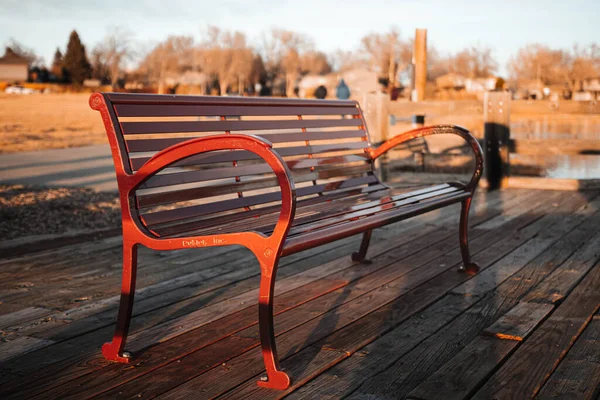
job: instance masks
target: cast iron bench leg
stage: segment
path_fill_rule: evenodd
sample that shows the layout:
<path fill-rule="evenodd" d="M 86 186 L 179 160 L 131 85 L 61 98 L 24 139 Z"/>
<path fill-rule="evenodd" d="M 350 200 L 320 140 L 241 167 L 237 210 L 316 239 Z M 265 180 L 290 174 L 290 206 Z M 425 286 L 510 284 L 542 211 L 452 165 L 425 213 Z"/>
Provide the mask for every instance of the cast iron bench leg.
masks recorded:
<path fill-rule="evenodd" d="M 463 261 L 463 265 L 459 267 L 459 271 L 472 275 L 476 274 L 479 271 L 479 267 L 476 263 L 472 262 L 468 245 L 468 216 L 472 199 L 472 197 L 470 197 L 462 201 L 462 203 L 460 219 L 459 236 L 461 253 Z"/>
<path fill-rule="evenodd" d="M 132 313 L 135 290 L 137 266 L 137 244 L 133 244 L 123 243 L 123 261 L 122 282 L 121 295 L 118 316 L 115 331 L 112 342 L 105 343 L 102 347 L 102 353 L 106 359 L 123 363 L 128 363 L 132 357 L 124 351 Z"/>
<path fill-rule="evenodd" d="M 367 259 L 366 256 L 370 242 L 372 232 L 373 231 L 369 230 L 364 232 L 359 250 L 358 252 L 352 252 L 351 259 L 355 262 L 366 264 L 370 264 L 371 260 Z"/>
<path fill-rule="evenodd" d="M 280 369 L 276 346 L 273 319 L 273 301 L 275 281 L 279 257 L 275 257 L 275 260 L 270 260 L 266 257 L 257 256 L 261 267 L 261 277 L 259 293 L 259 326 L 262 352 L 267 375 L 266 377 L 257 382 L 259 386 L 263 387 L 283 390 L 288 388 L 291 382 L 289 376 Z"/>

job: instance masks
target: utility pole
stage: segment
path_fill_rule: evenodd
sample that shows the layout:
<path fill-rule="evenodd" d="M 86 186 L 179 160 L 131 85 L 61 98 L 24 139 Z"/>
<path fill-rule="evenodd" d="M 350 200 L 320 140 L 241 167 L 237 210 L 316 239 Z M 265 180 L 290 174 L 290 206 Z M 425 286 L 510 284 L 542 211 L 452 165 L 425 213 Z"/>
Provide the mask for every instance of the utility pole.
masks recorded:
<path fill-rule="evenodd" d="M 425 90 L 427 78 L 427 29 L 416 29 L 415 35 L 412 64 L 413 62 L 414 78 L 414 88 L 412 94 L 412 101 L 423 101 L 425 97 Z"/>

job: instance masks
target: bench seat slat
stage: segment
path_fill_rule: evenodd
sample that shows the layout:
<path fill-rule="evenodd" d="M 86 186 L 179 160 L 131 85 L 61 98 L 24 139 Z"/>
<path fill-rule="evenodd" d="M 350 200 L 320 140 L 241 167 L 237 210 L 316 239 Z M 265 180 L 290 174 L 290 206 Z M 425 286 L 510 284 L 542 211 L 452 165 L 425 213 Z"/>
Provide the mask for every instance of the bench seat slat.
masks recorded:
<path fill-rule="evenodd" d="M 317 230 L 311 231 L 293 236 L 288 238 L 285 243 L 282 255 L 285 256 L 320 245 L 342 239 L 362 232 L 380 227 L 452 204 L 460 202 L 470 197 L 472 193 L 464 191 L 459 191 L 421 202 L 415 205 L 396 208 L 389 211 L 376 214 L 360 219 L 351 221 Z"/>
<path fill-rule="evenodd" d="M 289 120 L 231 121 L 226 120 L 222 121 L 156 121 L 134 122 L 122 122 L 121 127 L 124 135 L 139 134 L 202 132 L 250 131 L 265 130 L 294 129 L 309 128 L 340 127 L 360 126 L 364 124 L 361 119 L 341 119 Z"/>
<path fill-rule="evenodd" d="M 451 187 L 443 189 L 427 192 L 416 195 L 410 193 L 395 200 L 383 197 L 380 201 L 376 201 L 363 207 L 358 206 L 358 209 L 348 213 L 341 213 L 338 215 L 328 215 L 321 219 L 313 222 L 304 223 L 299 222 L 295 227 L 294 225 L 287 236 L 290 237 L 305 232 L 319 230 L 331 225 L 356 219 L 410 205 L 414 203 L 419 203 L 427 199 L 450 194 L 460 191 L 458 188 Z"/>

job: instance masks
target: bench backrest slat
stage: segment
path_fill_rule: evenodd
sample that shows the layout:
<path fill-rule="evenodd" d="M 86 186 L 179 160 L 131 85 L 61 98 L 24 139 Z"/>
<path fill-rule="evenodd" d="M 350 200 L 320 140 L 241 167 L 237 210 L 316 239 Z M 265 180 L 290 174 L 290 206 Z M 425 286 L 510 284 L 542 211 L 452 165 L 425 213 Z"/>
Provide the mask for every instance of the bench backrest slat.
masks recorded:
<path fill-rule="evenodd" d="M 123 144 L 120 154 L 123 170 L 136 172 L 156 153 L 174 145 L 193 139 L 218 134 L 239 133 L 254 134 L 269 140 L 288 165 L 294 177 L 299 199 L 323 195 L 332 191 L 362 189 L 379 183 L 373 171 L 365 122 L 358 104 L 354 101 L 211 97 L 122 94 L 111 93 L 102 95 L 116 121 L 115 130 L 117 142 Z M 213 218 L 242 211 L 247 213 L 251 208 L 269 206 L 280 201 L 277 181 L 271 169 L 254 153 L 241 150 L 224 150 L 195 155 L 179 161 L 146 181 L 136 193 L 136 205 L 143 222 L 152 229 L 171 224 L 186 218 Z"/>

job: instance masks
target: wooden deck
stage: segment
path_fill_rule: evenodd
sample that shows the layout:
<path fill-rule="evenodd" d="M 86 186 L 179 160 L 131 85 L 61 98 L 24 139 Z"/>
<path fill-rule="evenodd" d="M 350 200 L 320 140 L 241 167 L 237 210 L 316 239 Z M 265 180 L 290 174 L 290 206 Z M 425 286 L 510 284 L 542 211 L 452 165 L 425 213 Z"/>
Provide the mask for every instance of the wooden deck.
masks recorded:
<path fill-rule="evenodd" d="M 247 250 L 228 248 L 159 252 L 142 249 L 132 332 L 128 347 L 136 355 L 132 365 L 106 363 L 98 350 L 112 336 L 120 281 L 120 238 L 115 237 L 0 262 L 0 330 L 0 399 L 34 399 L 143 398 L 180 399 L 228 398 L 235 399 L 325 399 L 329 398 L 368 399 L 551 398 L 593 399 L 600 392 L 600 193 L 511 190 L 477 195 L 471 217 L 471 249 L 482 270 L 475 278 L 455 272 L 460 260 L 458 233 L 458 205 L 376 231 L 370 253 L 372 265 L 354 265 L 348 256 L 359 244 L 358 236 L 284 258 L 277 277 L 276 330 L 283 367 L 291 373 L 294 385 L 286 392 L 258 388 L 256 381 L 263 372 L 257 332 L 257 307 L 258 265 Z"/>

